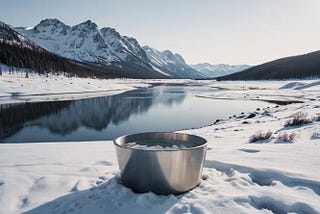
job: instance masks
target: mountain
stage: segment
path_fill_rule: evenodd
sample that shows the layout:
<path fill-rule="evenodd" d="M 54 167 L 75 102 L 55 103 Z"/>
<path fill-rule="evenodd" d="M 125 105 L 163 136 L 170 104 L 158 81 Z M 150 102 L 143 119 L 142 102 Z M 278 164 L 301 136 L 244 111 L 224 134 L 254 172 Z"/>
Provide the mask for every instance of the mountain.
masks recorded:
<path fill-rule="evenodd" d="M 256 66 L 252 67 L 241 72 L 236 73 L 229 75 L 217 78 L 217 80 L 268 80 L 275 79 L 273 80 L 288 79 L 296 79 L 320 77 L 320 51 L 318 51 L 296 56 L 287 57 L 272 61 Z"/>
<path fill-rule="evenodd" d="M 205 76 L 200 73 L 187 64 L 186 63 L 182 56 L 178 54 L 173 54 L 171 51 L 167 50 L 161 52 L 148 46 L 144 46 L 143 48 L 145 51 L 147 55 L 147 57 L 150 61 L 153 68 L 154 69 L 160 72 L 168 75 L 175 78 L 204 78 Z"/>
<path fill-rule="evenodd" d="M 230 74 L 242 71 L 251 67 L 252 66 L 246 65 L 236 65 L 218 64 L 201 63 L 199 64 L 190 65 L 191 67 L 199 72 L 209 78 L 213 78 Z"/>
<path fill-rule="evenodd" d="M 121 76 L 141 78 L 165 78 L 166 76 L 155 71 L 152 68 L 146 61 L 146 57 L 144 52 L 136 40 L 132 38 L 122 36 L 113 29 L 109 28 L 98 29 L 96 24 L 89 20 L 71 27 L 63 23 L 57 19 L 45 19 L 33 28 L 16 27 L 16 30 L 23 35 L 35 43 L 48 50 L 63 57 L 80 62 L 89 63 L 98 66 L 106 67 L 110 69 L 117 70 Z"/>
<path fill-rule="evenodd" d="M 43 48 L 21 35 L 8 25 L 0 21 L 0 63 L 9 66 L 11 72 L 13 67 L 25 69 L 31 69 L 37 72 L 42 73 L 52 72 L 57 73 L 67 73 L 70 75 L 76 75 L 82 77 L 84 77 L 113 78 L 117 77 L 130 76 L 129 74 L 122 72 L 110 67 L 103 67 L 82 62 L 74 61 L 57 55 Z M 142 78 L 145 76 L 131 76 L 134 77 L 138 77 Z"/>
<path fill-rule="evenodd" d="M 160 52 L 154 49 L 144 47 L 143 49 L 136 39 L 131 37 L 123 36 L 113 28 L 106 27 L 99 29 L 97 25 L 90 20 L 73 26 L 69 26 L 56 19 L 45 19 L 33 28 L 16 27 L 16 31 L 47 50 L 59 55 L 76 61 L 88 63 L 104 67 L 105 66 L 125 72 L 128 76 L 143 76 L 151 78 L 199 78 L 203 76 L 184 62 L 184 60 L 179 54 L 174 54 L 170 51 Z M 147 51 L 152 50 L 152 54 Z M 161 63 L 157 63 L 160 59 Z"/>
<path fill-rule="evenodd" d="M 37 44 L 43 47 L 52 52 L 64 57 L 78 61 L 91 62 L 107 62 L 112 60 L 112 56 L 110 52 L 106 49 L 106 45 L 100 34 L 96 25 L 90 21 L 85 22 L 72 27 L 66 25 L 60 21 L 56 19 L 46 19 L 41 21 L 38 25 L 31 29 L 21 28 L 16 28 L 17 31 L 23 35 Z"/>

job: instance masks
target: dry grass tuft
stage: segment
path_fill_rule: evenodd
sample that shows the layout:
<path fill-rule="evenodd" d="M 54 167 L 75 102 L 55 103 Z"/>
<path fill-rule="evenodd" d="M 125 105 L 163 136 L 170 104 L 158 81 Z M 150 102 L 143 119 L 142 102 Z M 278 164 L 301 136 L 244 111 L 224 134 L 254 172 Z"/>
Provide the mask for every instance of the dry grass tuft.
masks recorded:
<path fill-rule="evenodd" d="M 272 135 L 272 132 L 270 131 L 264 132 L 258 131 L 249 138 L 249 142 L 252 143 L 259 141 L 266 140 L 270 139 Z"/>
<path fill-rule="evenodd" d="M 279 134 L 276 141 L 278 143 L 294 143 L 294 140 L 296 136 L 297 135 L 293 132 L 290 134 L 289 134 L 285 132 L 281 133 L 279 133 Z"/>
<path fill-rule="evenodd" d="M 296 112 L 298 113 L 293 114 L 291 119 L 287 120 L 285 124 L 285 127 L 292 126 L 300 126 L 305 124 L 312 123 L 315 119 L 315 117 L 308 118 L 308 114 L 306 113 L 300 112 Z"/>

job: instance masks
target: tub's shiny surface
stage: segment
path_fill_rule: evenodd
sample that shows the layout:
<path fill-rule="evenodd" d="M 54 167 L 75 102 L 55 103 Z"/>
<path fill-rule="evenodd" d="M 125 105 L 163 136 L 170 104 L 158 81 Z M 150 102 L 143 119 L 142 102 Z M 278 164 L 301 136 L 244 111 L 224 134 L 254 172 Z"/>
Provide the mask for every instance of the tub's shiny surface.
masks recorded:
<path fill-rule="evenodd" d="M 121 173 L 121 179 L 123 184 L 137 192 L 146 192 L 151 191 L 158 194 L 179 194 L 190 190 L 198 185 L 201 177 L 203 165 L 205 158 L 207 146 L 206 140 L 200 137 L 192 135 L 176 133 L 156 133 L 144 133 L 125 136 L 120 137 L 114 140 L 118 162 Z M 183 142 L 188 148 L 168 150 L 164 149 L 151 150 L 127 147 L 125 144 L 128 142 L 136 142 L 143 141 L 146 140 L 150 140 L 157 144 L 157 140 L 178 141 Z M 189 143 L 193 147 L 188 147 Z"/>

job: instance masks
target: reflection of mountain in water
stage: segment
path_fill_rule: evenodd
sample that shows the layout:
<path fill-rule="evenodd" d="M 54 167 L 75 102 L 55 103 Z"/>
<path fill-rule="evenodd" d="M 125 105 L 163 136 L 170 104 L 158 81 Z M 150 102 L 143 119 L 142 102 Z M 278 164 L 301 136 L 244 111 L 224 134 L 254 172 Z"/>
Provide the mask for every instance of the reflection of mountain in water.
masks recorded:
<path fill-rule="evenodd" d="M 184 94 L 187 93 L 183 90 L 171 89 L 167 87 L 161 88 L 155 88 L 154 90 L 158 95 L 159 96 L 154 96 L 155 102 L 158 103 L 163 103 L 169 106 L 171 106 L 176 103 L 176 104 L 180 103 L 184 100 L 186 95 Z M 181 89 L 180 87 L 179 89 Z"/>
<path fill-rule="evenodd" d="M 152 98 L 140 99 L 127 99 L 122 96 L 114 96 L 110 97 L 95 98 L 86 100 L 79 100 L 75 101 L 66 109 L 61 110 L 60 112 L 54 115 L 47 117 L 43 117 L 37 120 L 30 122 L 30 125 L 35 126 L 47 127 L 51 132 L 62 134 L 68 134 L 83 126 L 97 130 L 101 130 L 107 127 L 110 122 L 117 124 L 122 121 L 128 119 L 131 114 L 146 111 L 152 104 Z"/>
<path fill-rule="evenodd" d="M 23 128 L 25 122 L 41 117 L 44 117 L 49 115 L 56 114 L 60 111 L 66 108 L 70 105 L 71 101 L 62 101 L 60 102 L 48 102 L 32 103 L 14 104 L 10 104 L 0 105 L 0 139 L 11 136 L 18 131 Z"/>
<path fill-rule="evenodd" d="M 160 103 L 167 105 L 171 105 L 174 103 L 179 103 L 184 100 L 186 95 L 182 89 L 177 91 L 172 91 L 166 87 L 154 87 L 156 88 L 142 89 L 108 97 L 103 97 L 80 100 L 36 103 L 21 104 L 0 110 L 0 128 L 1 126 L 0 138 L 4 138 L 12 135 L 21 129 L 25 126 L 37 126 L 49 129 L 51 132 L 63 135 L 69 134 L 83 126 L 100 131 L 105 128 L 111 123 L 118 124 L 129 119 L 132 114 L 140 114 L 147 111 L 152 105 Z"/>

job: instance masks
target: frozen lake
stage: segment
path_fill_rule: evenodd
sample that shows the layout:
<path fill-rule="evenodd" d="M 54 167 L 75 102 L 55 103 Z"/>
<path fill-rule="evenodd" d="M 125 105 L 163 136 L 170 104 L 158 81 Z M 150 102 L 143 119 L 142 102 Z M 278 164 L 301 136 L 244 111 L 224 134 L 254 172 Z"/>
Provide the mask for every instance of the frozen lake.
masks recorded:
<path fill-rule="evenodd" d="M 122 135 L 142 132 L 161 131 L 172 131 L 204 126 L 212 123 L 219 119 L 228 118 L 229 116 L 238 115 L 242 112 L 252 112 L 258 108 L 262 108 L 274 105 L 266 102 L 258 101 L 224 100 L 203 98 L 195 95 L 204 95 L 209 92 L 211 94 L 220 89 L 199 86 L 165 85 L 149 88 L 139 89 L 121 94 L 112 96 L 69 101 L 59 101 L 5 105 L 1 106 L 0 117 L 0 143 L 35 142 L 74 141 L 110 140 Z"/>

